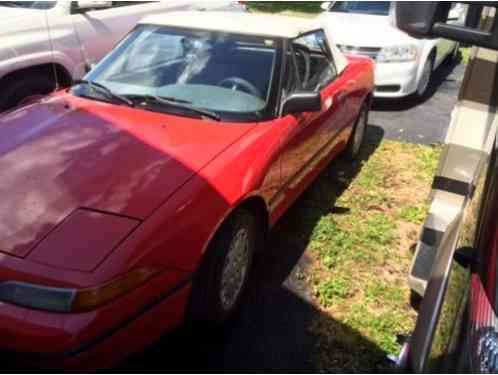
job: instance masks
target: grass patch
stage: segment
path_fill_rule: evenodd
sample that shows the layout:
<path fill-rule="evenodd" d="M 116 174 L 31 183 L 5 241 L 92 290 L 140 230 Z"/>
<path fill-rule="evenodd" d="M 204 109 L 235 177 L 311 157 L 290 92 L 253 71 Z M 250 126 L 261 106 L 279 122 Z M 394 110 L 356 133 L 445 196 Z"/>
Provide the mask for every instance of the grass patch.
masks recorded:
<path fill-rule="evenodd" d="M 293 217 L 300 217 L 301 231 L 309 227 L 310 232 L 307 253 L 310 259 L 303 278 L 314 297 L 314 302 L 323 314 L 313 319 L 309 328 L 318 341 L 313 357 L 317 370 L 326 372 L 343 371 L 375 372 L 386 369 L 385 354 L 396 353 L 400 348 L 396 340 L 398 334 L 407 333 L 414 327 L 415 315 L 409 304 L 409 291 L 406 280 L 411 258 L 410 247 L 417 239 L 420 225 L 426 217 L 428 206 L 426 201 L 442 148 L 438 146 L 425 146 L 384 140 L 378 145 L 365 145 L 361 161 L 354 164 L 339 160 L 333 163 L 305 194 Z M 287 229 L 288 237 L 298 236 L 299 230 Z"/>
<path fill-rule="evenodd" d="M 466 48 L 461 48 L 459 49 L 461 57 L 461 62 L 465 65 L 469 64 L 471 52 L 471 47 L 464 47 Z"/>
<path fill-rule="evenodd" d="M 400 209 L 399 216 L 400 219 L 411 223 L 418 224 L 422 224 L 427 214 L 428 206 L 420 203 L 419 205 L 409 206 L 405 206 Z"/>
<path fill-rule="evenodd" d="M 336 277 L 332 277 L 324 281 L 319 284 L 316 290 L 316 296 L 322 305 L 329 306 L 337 302 L 343 302 L 345 298 L 350 297 L 351 295 L 350 283 L 348 279 L 344 278 L 344 275 L 337 275 Z"/>
<path fill-rule="evenodd" d="M 272 13 L 277 13 L 289 11 L 294 12 L 304 13 L 308 13 L 312 14 L 317 13 L 321 11 L 321 2 L 306 1 L 302 2 L 287 1 L 267 2 L 252 1 L 247 3 L 248 8 L 252 11 Z"/>

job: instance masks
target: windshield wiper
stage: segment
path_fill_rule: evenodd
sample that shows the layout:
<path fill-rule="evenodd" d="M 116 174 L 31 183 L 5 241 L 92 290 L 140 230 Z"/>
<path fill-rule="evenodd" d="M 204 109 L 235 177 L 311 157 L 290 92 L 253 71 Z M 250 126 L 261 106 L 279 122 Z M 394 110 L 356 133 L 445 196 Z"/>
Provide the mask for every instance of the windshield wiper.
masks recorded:
<path fill-rule="evenodd" d="M 164 101 L 179 103 L 186 104 L 193 104 L 190 101 L 182 99 L 171 97 L 162 96 L 149 94 L 124 94 L 125 97 L 132 100 L 151 100 L 159 102 Z"/>
<path fill-rule="evenodd" d="M 127 99 L 136 100 L 142 100 L 146 102 L 153 102 L 157 104 L 160 104 L 190 111 L 195 113 L 212 119 L 217 121 L 221 121 L 221 117 L 217 114 L 211 111 L 201 108 L 193 106 L 189 101 L 176 98 L 168 97 L 146 94 L 142 95 L 136 94 L 131 94 L 129 95 L 124 95 Z"/>
<path fill-rule="evenodd" d="M 135 103 L 131 100 L 121 95 L 115 93 L 111 90 L 105 86 L 99 83 L 93 81 L 85 80 L 77 80 L 73 82 L 75 85 L 80 84 L 85 84 L 89 86 L 93 89 L 96 90 L 100 90 L 100 91 L 105 93 L 108 97 L 119 100 L 120 102 L 124 103 L 129 106 L 133 107 Z"/>

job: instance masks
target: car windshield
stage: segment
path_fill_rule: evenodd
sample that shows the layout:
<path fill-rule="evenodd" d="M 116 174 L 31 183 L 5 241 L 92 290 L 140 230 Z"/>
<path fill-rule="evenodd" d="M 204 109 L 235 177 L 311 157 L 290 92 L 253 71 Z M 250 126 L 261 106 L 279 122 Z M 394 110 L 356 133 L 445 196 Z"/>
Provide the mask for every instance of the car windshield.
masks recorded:
<path fill-rule="evenodd" d="M 93 82 L 105 87 L 121 97 L 133 99 L 146 98 L 149 103 L 154 102 L 148 109 L 167 111 L 167 103 L 163 99 L 176 103 L 215 113 L 218 117 L 241 121 L 261 118 L 265 112 L 269 102 L 276 62 L 279 41 L 269 38 L 239 35 L 208 31 L 197 31 L 150 25 L 140 25 L 132 32 L 105 58 L 85 77 L 85 81 Z M 73 94 L 98 98 L 105 93 L 101 90 L 93 90 L 91 84 L 78 85 L 73 88 Z"/>
<path fill-rule="evenodd" d="M 10 7 L 21 8 L 38 9 L 43 10 L 52 8 L 56 5 L 56 1 L 0 1 L 0 6 L 5 6 Z"/>
<path fill-rule="evenodd" d="M 375 15 L 383 15 L 387 16 L 389 13 L 391 2 L 387 1 L 336 1 L 329 11 L 334 12 L 338 12 L 355 13 Z"/>

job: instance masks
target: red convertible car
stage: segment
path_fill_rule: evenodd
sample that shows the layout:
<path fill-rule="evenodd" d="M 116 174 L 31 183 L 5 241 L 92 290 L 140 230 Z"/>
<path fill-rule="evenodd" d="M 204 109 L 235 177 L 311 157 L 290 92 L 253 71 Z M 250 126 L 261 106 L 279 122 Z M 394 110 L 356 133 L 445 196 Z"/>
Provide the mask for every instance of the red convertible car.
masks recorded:
<path fill-rule="evenodd" d="M 327 29 L 309 20 L 241 13 L 180 12 L 145 19 L 114 48 L 84 79 L 69 89 L 0 115 L 0 352 L 41 366 L 88 369 L 109 367 L 132 352 L 138 351 L 187 318 L 218 325 L 234 313 L 244 292 L 254 252 L 262 250 L 266 233 L 330 160 L 342 153 L 353 159 L 358 153 L 366 128 L 373 85 L 373 62 L 367 58 L 342 56 Z"/>

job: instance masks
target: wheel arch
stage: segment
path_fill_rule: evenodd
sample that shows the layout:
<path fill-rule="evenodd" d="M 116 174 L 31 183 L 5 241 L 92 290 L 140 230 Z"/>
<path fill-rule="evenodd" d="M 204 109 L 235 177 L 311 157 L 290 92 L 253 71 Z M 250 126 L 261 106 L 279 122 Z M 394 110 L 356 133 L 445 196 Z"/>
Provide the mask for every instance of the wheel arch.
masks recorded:
<path fill-rule="evenodd" d="M 211 243 L 224 224 L 237 209 L 245 209 L 249 211 L 258 218 L 260 225 L 262 229 L 261 234 L 258 239 L 258 249 L 261 249 L 263 244 L 267 237 L 270 227 L 270 216 L 268 206 L 264 198 L 258 195 L 251 195 L 242 199 L 229 210 L 226 213 L 219 221 L 206 242 L 203 249 L 200 264 L 201 264 L 209 251 Z"/>
<path fill-rule="evenodd" d="M 36 74 L 47 75 L 55 80 L 54 74 L 58 75 L 57 76 L 57 80 L 63 87 L 70 86 L 72 82 L 72 77 L 68 70 L 67 70 L 65 66 L 59 63 L 45 63 L 27 67 L 12 71 L 8 73 L 0 79 L 0 85 L 4 86 L 9 84 L 10 82 L 14 81 L 20 77 L 24 77 L 31 74 Z"/>
<path fill-rule="evenodd" d="M 241 202 L 242 203 L 236 207 L 238 208 L 242 208 L 246 209 L 252 213 L 258 219 L 261 231 L 259 240 L 264 242 L 266 239 L 269 232 L 270 226 L 270 216 L 268 207 L 266 201 L 260 196 L 255 195 L 248 198 Z M 258 250 L 263 248 L 263 243 L 259 243 Z"/>
<path fill-rule="evenodd" d="M 421 62 L 418 67 L 416 85 L 418 87 L 419 82 L 422 75 L 423 69 L 427 59 L 431 58 L 434 59 L 434 64 L 436 63 L 437 51 L 437 45 L 432 45 L 427 48 L 422 50 L 422 55 L 420 60 Z M 434 65 L 433 68 L 434 70 Z"/>

